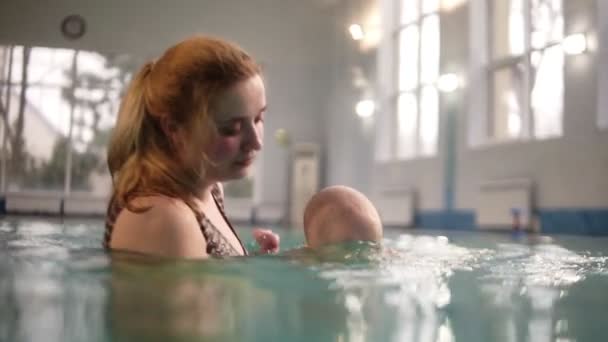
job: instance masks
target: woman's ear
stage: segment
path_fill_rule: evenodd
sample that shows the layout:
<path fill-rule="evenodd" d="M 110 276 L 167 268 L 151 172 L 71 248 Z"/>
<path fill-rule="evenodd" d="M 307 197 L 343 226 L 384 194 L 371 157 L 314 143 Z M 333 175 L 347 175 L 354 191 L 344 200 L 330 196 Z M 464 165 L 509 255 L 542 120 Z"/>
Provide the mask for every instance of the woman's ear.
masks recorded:
<path fill-rule="evenodd" d="M 180 128 L 174 120 L 167 118 L 162 118 L 160 121 L 161 128 L 163 132 L 168 139 L 170 143 L 174 148 L 179 149 L 181 146 L 180 132 Z"/>

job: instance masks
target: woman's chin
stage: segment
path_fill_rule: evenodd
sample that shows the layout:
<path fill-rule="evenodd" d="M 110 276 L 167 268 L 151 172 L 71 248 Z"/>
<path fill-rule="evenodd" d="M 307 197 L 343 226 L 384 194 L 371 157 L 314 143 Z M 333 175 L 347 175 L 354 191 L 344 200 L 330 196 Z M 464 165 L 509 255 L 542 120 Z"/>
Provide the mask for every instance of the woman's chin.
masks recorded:
<path fill-rule="evenodd" d="M 230 179 L 236 180 L 237 179 L 243 178 L 249 176 L 251 172 L 251 168 L 249 165 L 245 166 L 243 166 L 237 165 L 239 166 L 235 166 L 230 174 Z"/>

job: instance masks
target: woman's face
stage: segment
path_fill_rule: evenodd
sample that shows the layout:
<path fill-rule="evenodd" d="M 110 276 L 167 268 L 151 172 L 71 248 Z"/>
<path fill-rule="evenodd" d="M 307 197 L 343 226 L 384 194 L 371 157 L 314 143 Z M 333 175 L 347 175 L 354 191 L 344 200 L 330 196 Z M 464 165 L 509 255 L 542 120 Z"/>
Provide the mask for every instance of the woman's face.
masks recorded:
<path fill-rule="evenodd" d="M 221 95 L 216 106 L 213 119 L 217 127 L 218 134 L 205 151 L 212 164 L 207 169 L 207 176 L 220 181 L 245 177 L 263 144 L 263 127 L 266 104 L 265 88 L 261 77 L 257 75 L 236 84 Z"/>

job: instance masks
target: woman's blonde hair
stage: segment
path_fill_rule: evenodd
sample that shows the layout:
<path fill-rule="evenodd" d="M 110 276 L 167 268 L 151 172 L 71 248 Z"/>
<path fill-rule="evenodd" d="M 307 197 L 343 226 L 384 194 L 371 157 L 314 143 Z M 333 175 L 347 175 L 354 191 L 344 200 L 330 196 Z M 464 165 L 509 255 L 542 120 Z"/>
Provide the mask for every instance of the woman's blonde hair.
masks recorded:
<path fill-rule="evenodd" d="M 219 39 L 197 36 L 181 42 L 170 48 L 155 62 L 146 63 L 132 81 L 121 103 L 117 121 L 109 143 L 107 160 L 113 183 L 113 192 L 110 205 L 137 211 L 143 210 L 132 205 L 131 200 L 138 196 L 161 195 L 182 199 L 192 208 L 192 194 L 205 176 L 200 167 L 206 159 L 201 149 L 217 133 L 211 115 L 218 97 L 229 88 L 238 82 L 260 74 L 260 68 L 252 58 L 238 46 Z M 202 140 L 188 144 L 188 148 L 201 148 L 199 165 L 185 165 L 177 159 L 179 154 L 163 126 L 164 122 L 171 122 L 189 132 L 190 137 L 198 137 Z"/>

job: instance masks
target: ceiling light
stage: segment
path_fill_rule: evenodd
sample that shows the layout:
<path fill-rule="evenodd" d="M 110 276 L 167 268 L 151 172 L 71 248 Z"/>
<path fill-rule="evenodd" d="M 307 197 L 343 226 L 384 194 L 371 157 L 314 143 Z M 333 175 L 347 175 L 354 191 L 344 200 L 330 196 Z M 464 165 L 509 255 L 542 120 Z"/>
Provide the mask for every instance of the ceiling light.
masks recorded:
<path fill-rule="evenodd" d="M 359 117 L 364 118 L 370 117 L 374 114 L 375 108 L 375 104 L 373 100 L 366 99 L 368 100 L 362 100 L 357 103 L 355 109 L 356 112 Z"/>
<path fill-rule="evenodd" d="M 364 38 L 364 34 L 363 29 L 360 24 L 353 24 L 349 27 L 349 31 L 353 40 L 358 41 Z"/>
<path fill-rule="evenodd" d="M 566 37 L 564 39 L 562 42 L 562 47 L 564 52 L 569 55 L 576 55 L 581 54 L 586 51 L 587 47 L 587 40 L 585 34 L 581 33 L 576 33 L 578 34 L 573 34 Z"/>

